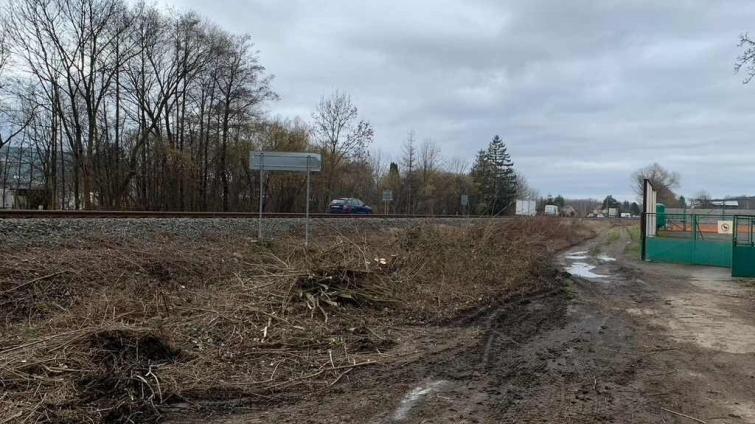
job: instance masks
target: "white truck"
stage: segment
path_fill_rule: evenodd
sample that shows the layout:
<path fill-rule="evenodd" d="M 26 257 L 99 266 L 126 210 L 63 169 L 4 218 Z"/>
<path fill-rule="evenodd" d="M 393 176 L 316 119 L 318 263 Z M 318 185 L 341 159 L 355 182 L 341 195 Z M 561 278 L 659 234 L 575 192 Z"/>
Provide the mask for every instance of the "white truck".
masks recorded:
<path fill-rule="evenodd" d="M 559 207 L 556 205 L 546 205 L 544 210 L 544 214 L 547 216 L 559 216 Z"/>

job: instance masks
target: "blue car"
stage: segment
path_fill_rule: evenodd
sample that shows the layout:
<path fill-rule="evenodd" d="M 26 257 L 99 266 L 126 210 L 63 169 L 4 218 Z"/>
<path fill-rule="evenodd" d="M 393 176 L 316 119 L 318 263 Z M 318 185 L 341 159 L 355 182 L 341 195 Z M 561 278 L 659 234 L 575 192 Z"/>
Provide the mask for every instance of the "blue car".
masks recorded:
<path fill-rule="evenodd" d="M 354 198 L 339 198 L 331 201 L 328 208 L 328 213 L 333 214 L 361 214 L 365 215 L 372 214 L 373 212 L 372 208 L 368 206 L 358 199 Z"/>

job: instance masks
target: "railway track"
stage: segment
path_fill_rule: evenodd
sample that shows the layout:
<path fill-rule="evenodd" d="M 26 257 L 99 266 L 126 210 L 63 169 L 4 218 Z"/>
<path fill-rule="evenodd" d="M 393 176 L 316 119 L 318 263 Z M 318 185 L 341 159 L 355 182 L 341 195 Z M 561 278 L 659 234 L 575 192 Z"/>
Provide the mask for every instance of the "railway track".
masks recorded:
<path fill-rule="evenodd" d="M 167 218 L 253 218 L 258 218 L 259 214 L 255 212 L 187 212 L 165 211 L 115 211 L 81 210 L 76 211 L 68 210 L 0 210 L 0 219 L 33 219 L 50 218 L 70 219 L 93 218 L 108 218 L 112 219 L 119 218 L 150 218 L 154 219 Z M 314 213 L 309 216 L 315 219 L 426 219 L 430 218 L 437 219 L 490 219 L 490 216 L 436 215 L 373 214 L 369 215 L 354 215 L 336 214 Z M 263 219 L 290 219 L 305 218 L 305 213 L 263 213 Z"/>

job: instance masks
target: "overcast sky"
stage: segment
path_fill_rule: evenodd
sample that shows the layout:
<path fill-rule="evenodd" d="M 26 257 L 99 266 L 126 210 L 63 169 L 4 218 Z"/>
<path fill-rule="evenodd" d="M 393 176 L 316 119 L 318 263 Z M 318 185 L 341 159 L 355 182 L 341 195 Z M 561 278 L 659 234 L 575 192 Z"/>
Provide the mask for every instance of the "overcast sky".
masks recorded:
<path fill-rule="evenodd" d="M 420 140 L 430 138 L 440 145 L 444 157 L 469 160 L 497 133 L 505 139 L 518 169 L 542 195 L 634 198 L 629 177 L 633 170 L 655 161 L 682 174 L 682 192 L 691 195 L 702 189 L 716 195 L 755 193 L 755 84 L 746 87 L 732 68 L 739 53 L 738 35 L 755 29 L 755 2 L 748 0 L 601 1 L 575 0 L 462 0 L 161 0 L 179 10 L 194 9 L 229 30 L 252 35 L 281 99 L 268 107 L 272 116 L 309 118 L 320 97 L 337 89 L 350 93 L 363 117 L 371 121 L 376 129 L 375 148 L 390 158 L 397 158 L 407 132 L 414 128 Z"/>

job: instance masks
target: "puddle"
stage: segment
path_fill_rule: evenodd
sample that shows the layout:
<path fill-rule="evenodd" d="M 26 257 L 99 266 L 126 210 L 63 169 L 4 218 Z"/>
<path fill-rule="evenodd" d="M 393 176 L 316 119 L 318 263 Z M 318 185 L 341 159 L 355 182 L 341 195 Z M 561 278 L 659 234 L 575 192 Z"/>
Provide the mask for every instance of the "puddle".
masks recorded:
<path fill-rule="evenodd" d="M 584 260 L 588 259 L 588 256 L 584 255 L 568 255 L 564 257 L 569 260 Z"/>
<path fill-rule="evenodd" d="M 448 382 L 444 380 L 437 380 L 429 383 L 423 386 L 416 387 L 411 391 L 402 399 L 400 404 L 393 416 L 393 421 L 402 421 L 407 418 L 413 407 L 429 394 L 440 389 L 444 385 Z"/>
<path fill-rule="evenodd" d="M 583 262 L 575 262 L 567 267 L 566 271 L 573 275 L 589 279 L 597 279 L 606 278 L 607 276 L 594 273 L 592 270 L 596 267 Z"/>
<path fill-rule="evenodd" d="M 602 255 L 597 258 L 597 259 L 603 262 L 615 262 L 616 260 L 615 258 L 604 255 Z"/>
<path fill-rule="evenodd" d="M 579 252 L 574 252 L 568 253 L 565 257 L 566 259 L 573 260 L 583 260 L 588 259 L 588 252 L 586 251 L 577 251 Z"/>

